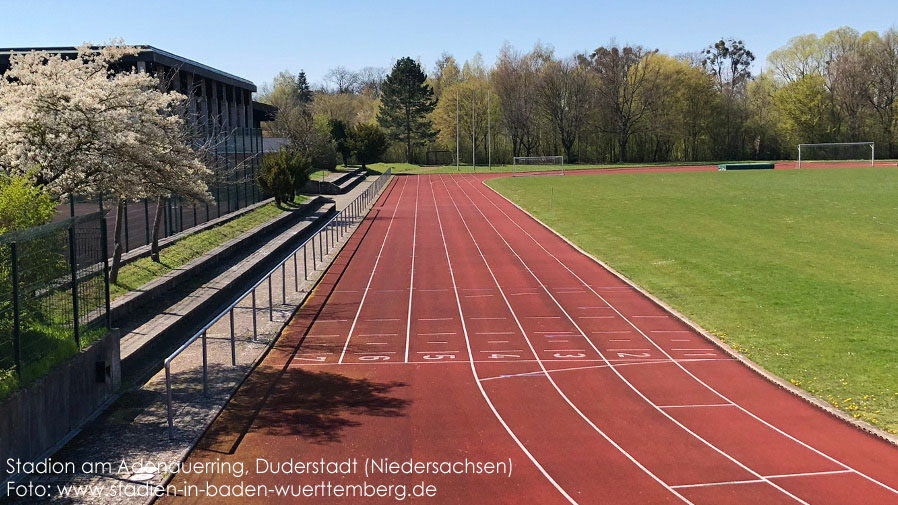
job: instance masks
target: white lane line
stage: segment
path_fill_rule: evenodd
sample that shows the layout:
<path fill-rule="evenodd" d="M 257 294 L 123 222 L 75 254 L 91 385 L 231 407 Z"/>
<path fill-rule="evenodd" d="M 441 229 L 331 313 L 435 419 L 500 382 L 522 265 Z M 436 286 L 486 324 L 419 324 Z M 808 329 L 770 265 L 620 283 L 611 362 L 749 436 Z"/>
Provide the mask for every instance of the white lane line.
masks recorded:
<path fill-rule="evenodd" d="M 788 478 L 795 477 L 806 477 L 824 475 L 829 475 L 851 473 L 859 473 L 853 470 L 837 470 L 833 471 L 827 471 L 789 474 L 764 476 L 763 479 L 752 480 L 727 481 L 680 485 L 671 486 L 678 489 L 708 487 L 745 484 L 766 482 L 766 479 Z"/>
<path fill-rule="evenodd" d="M 685 356 L 690 356 L 694 357 L 699 356 L 715 356 L 719 354 L 715 353 L 684 353 Z"/>
<path fill-rule="evenodd" d="M 394 336 L 398 336 L 398 333 L 377 333 L 373 334 L 359 334 L 356 336 L 361 337 L 375 337 Z"/>
<path fill-rule="evenodd" d="M 328 338 L 339 337 L 342 335 L 336 334 L 319 334 L 315 335 L 306 335 L 305 339 L 306 338 Z"/>
<path fill-rule="evenodd" d="M 620 367 L 632 365 L 667 363 L 672 362 L 664 358 L 618 359 L 610 359 L 612 365 L 605 364 L 605 360 L 597 358 L 580 358 L 576 359 L 558 359 L 544 360 L 551 365 L 582 363 L 594 363 L 601 362 L 601 365 L 589 366 L 582 368 L 601 368 Z M 352 366 L 363 365 L 377 366 L 384 365 L 429 364 L 433 365 L 450 364 L 468 364 L 468 361 L 445 362 L 438 360 L 426 360 L 416 361 L 410 360 L 409 363 L 398 361 L 364 362 L 353 362 Z M 513 358 L 515 359 L 475 359 L 474 364 L 515 363 L 536 363 L 537 360 L 531 359 Z M 682 362 L 725 361 L 738 361 L 733 358 L 703 358 L 701 359 L 683 359 L 677 361 Z M 346 366 L 334 361 L 319 363 L 303 363 L 302 366 Z M 579 369 L 574 367 L 549 370 L 553 372 Z M 308 353 L 305 355 L 318 355 L 322 353 Z M 442 352 L 435 349 L 434 353 Z"/>
<path fill-rule="evenodd" d="M 505 320 L 508 318 L 506 317 L 473 317 L 468 319 L 473 320 Z"/>
<path fill-rule="evenodd" d="M 692 339 L 671 339 L 671 342 L 688 342 L 692 341 Z"/>
<path fill-rule="evenodd" d="M 413 288 L 417 291 L 422 292 L 442 292 L 449 291 L 448 289 L 442 288 Z"/>
<path fill-rule="evenodd" d="M 505 335 L 516 334 L 516 332 L 474 332 L 475 334 L 480 335 Z"/>
<path fill-rule="evenodd" d="M 857 473 L 853 470 L 847 469 L 845 470 L 824 471 L 816 472 L 796 473 L 788 474 L 770 475 L 765 477 L 770 479 L 781 478 L 804 477 L 824 475 L 829 475 L 849 473 Z"/>
<path fill-rule="evenodd" d="M 532 319 L 561 319 L 561 317 L 559 316 L 525 316 L 525 318 Z"/>
<path fill-rule="evenodd" d="M 510 341 L 504 340 L 489 340 L 491 341 L 487 341 L 487 343 L 495 344 L 502 343 L 507 343 Z"/>
<path fill-rule="evenodd" d="M 454 332 L 433 332 L 431 333 L 419 333 L 416 335 L 421 336 L 430 336 L 449 335 L 455 335 L 458 333 Z"/>
<path fill-rule="evenodd" d="M 410 333 L 413 295 L 414 291 L 414 281 L 416 250 L 416 239 L 418 212 L 418 208 L 420 179 L 416 178 L 415 201 L 415 205 L 413 231 L 413 244 L 411 258 L 411 271 L 409 289 L 408 310 L 404 361 L 408 362 L 410 343 Z"/>
<path fill-rule="evenodd" d="M 542 474 L 570 504 L 578 505 L 576 501 L 558 484 L 521 441 L 499 413 L 486 393 L 482 384 L 478 379 L 469 337 L 458 290 L 442 224 L 438 205 L 435 205 L 437 218 L 444 250 L 448 264 L 450 275 L 454 289 L 455 298 L 469 357 L 470 369 L 481 395 L 496 418 L 521 450 Z M 435 200 L 435 193 L 431 184 L 431 190 Z"/>
<path fill-rule="evenodd" d="M 749 479 L 751 480 L 730 481 L 705 483 L 695 484 L 675 485 L 671 487 L 675 489 L 684 489 L 704 487 L 709 487 L 731 485 L 747 484 L 758 483 L 769 483 L 769 481 L 762 479 Z"/>
<path fill-rule="evenodd" d="M 702 404 L 680 405 L 659 405 L 659 408 L 663 409 L 686 408 L 695 408 L 718 407 L 734 407 L 735 405 L 731 403 L 721 403 L 717 404 Z"/>
<path fill-rule="evenodd" d="M 868 475 L 833 457 L 788 433 L 735 402 L 719 391 L 715 389 L 681 364 L 687 360 L 676 360 L 671 356 L 657 343 L 612 305 L 606 298 L 599 294 L 596 290 L 556 256 L 550 252 L 528 232 L 509 216 L 491 200 L 487 198 L 493 206 L 501 212 L 545 252 L 554 259 L 562 267 L 576 278 L 604 303 L 606 303 L 636 331 L 643 336 L 663 354 L 672 361 L 683 371 L 703 386 L 720 397 L 724 401 L 733 403 L 739 410 L 780 434 L 843 468 L 854 472 L 871 482 L 897 495 L 898 490 Z M 637 289 L 633 286 L 627 286 L 621 289 Z"/>
<path fill-rule="evenodd" d="M 649 330 L 649 333 L 694 333 L 693 331 L 685 330 Z"/>
<path fill-rule="evenodd" d="M 476 352 L 485 353 L 504 353 L 523 352 L 523 349 L 495 349 L 491 350 L 482 350 Z"/>
<path fill-rule="evenodd" d="M 675 351 L 694 351 L 711 352 L 716 351 L 716 349 L 700 348 L 702 349 L 690 348 L 673 348 L 670 350 Z"/>
<path fill-rule="evenodd" d="M 402 319 L 398 318 L 373 318 L 371 319 L 364 319 L 365 322 L 386 322 L 399 321 Z"/>
<path fill-rule="evenodd" d="M 610 348 L 612 349 L 607 349 L 607 351 L 612 352 L 619 352 L 638 351 L 648 351 L 651 349 L 647 348 Z"/>
<path fill-rule="evenodd" d="M 448 341 L 428 341 L 428 343 L 433 344 L 448 344 Z"/>
<path fill-rule="evenodd" d="M 436 351 L 442 354 L 453 354 L 458 353 L 461 351 L 453 350 L 438 350 L 440 351 Z M 436 352 L 434 351 L 416 351 L 417 354 L 430 354 L 434 352 Z"/>
<path fill-rule="evenodd" d="M 632 315 L 631 318 L 667 318 L 671 316 L 665 315 Z"/>
<path fill-rule="evenodd" d="M 488 297 L 492 297 L 495 295 L 491 294 L 481 294 L 477 295 L 462 295 L 466 298 L 473 298 Z"/>
<path fill-rule="evenodd" d="M 623 374 L 612 366 L 612 371 L 633 391 L 638 395 L 648 404 L 680 427 L 681 429 L 756 477 L 763 479 L 761 475 L 699 435 L 681 423 L 668 413 L 661 409 L 623 376 Z M 547 295 L 551 298 L 558 308 L 585 338 L 586 335 L 573 318 L 551 293 L 544 283 L 532 270 L 529 266 L 505 238 L 466 192 L 462 191 L 478 211 L 484 220 L 494 232 L 505 244 L 508 249 L 537 282 L 542 285 Z M 809 505 L 808 503 L 787 490 L 770 481 L 766 481 L 772 486 L 796 501 L 805 505 Z M 566 268 L 568 268 L 531 236 L 527 234 L 543 250 Z M 587 338 L 589 343 L 600 357 L 605 358 L 604 354 Z M 671 487 L 665 484 L 668 489 L 675 492 Z M 611 306 L 605 299 L 601 301 Z M 620 312 L 614 309 L 620 316 L 624 317 Z M 515 223 L 522 231 L 527 232 Z M 665 353 L 668 359 L 673 358 Z M 571 272 L 576 277 L 583 282 L 580 278 Z"/>
<path fill-rule="evenodd" d="M 442 317 L 438 318 L 419 318 L 416 320 L 421 321 L 446 321 L 453 320 L 456 318 L 448 317 Z"/>
<path fill-rule="evenodd" d="M 355 352 L 355 354 L 364 355 L 371 355 L 390 354 L 396 354 L 396 352 L 394 351 L 371 351 L 369 352 Z"/>
<path fill-rule="evenodd" d="M 367 342 L 366 345 L 388 345 L 388 343 L 386 342 Z"/>
<path fill-rule="evenodd" d="M 561 398 L 588 424 L 601 436 L 634 464 L 650 477 L 686 503 L 692 505 L 692 502 L 672 488 L 635 458 L 602 430 L 587 416 L 579 409 L 561 389 L 547 371 L 546 367 L 533 346 L 518 317 L 501 287 L 490 265 L 462 214 L 451 194 L 449 196 L 460 218 L 476 248 L 483 262 L 486 266 L 516 324 L 523 335 L 533 356 L 537 359 L 540 368 Z M 478 385 L 482 387 L 481 381 L 477 381 Z M 473 201 L 468 195 L 468 199 L 473 203 Z M 474 208 L 479 208 L 474 204 Z"/>
<path fill-rule="evenodd" d="M 609 339 L 609 342 L 627 342 L 631 341 L 631 339 Z"/>
<path fill-rule="evenodd" d="M 598 334 L 615 334 L 632 333 L 632 331 L 630 330 L 623 330 L 619 331 L 592 331 L 589 333 Z"/>
<path fill-rule="evenodd" d="M 347 319 L 317 319 L 313 322 L 316 323 L 331 323 L 346 322 L 349 320 Z"/>
<path fill-rule="evenodd" d="M 403 187 L 398 196 L 396 205 L 386 231 L 374 265 L 372 269 L 367 283 L 351 326 L 338 362 L 342 363 L 344 357 L 354 330 L 357 323 L 369 291 L 375 273 L 391 230 L 392 225 L 395 221 L 395 217 L 401 202 L 402 195 L 407 184 L 407 179 L 404 179 Z"/>

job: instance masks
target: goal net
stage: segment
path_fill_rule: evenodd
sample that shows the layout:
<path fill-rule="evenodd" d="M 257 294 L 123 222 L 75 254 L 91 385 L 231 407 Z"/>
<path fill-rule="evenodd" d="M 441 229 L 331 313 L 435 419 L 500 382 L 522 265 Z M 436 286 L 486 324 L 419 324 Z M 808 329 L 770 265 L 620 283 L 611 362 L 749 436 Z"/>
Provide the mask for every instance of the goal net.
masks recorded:
<path fill-rule="evenodd" d="M 425 154 L 425 164 L 428 166 L 441 166 L 454 164 L 454 158 L 453 153 L 447 150 L 428 150 Z"/>
<path fill-rule="evenodd" d="M 513 172 L 514 176 L 527 174 L 530 175 L 564 175 L 564 169 L 563 156 L 533 156 L 529 157 L 513 157 Z"/>
<path fill-rule="evenodd" d="M 852 167 L 875 166 L 875 142 L 848 142 L 846 143 L 814 143 L 798 145 L 798 155 L 797 168 L 807 168 L 820 166 L 827 167 Z"/>

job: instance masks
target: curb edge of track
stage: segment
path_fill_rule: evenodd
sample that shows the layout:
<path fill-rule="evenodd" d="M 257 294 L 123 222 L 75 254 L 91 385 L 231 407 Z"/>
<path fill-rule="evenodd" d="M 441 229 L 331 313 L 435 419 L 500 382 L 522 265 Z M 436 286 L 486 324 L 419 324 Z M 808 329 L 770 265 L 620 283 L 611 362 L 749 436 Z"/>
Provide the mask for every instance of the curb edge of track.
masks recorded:
<path fill-rule="evenodd" d="M 690 319 L 657 297 L 647 291 L 600 259 L 580 247 L 535 216 L 487 184 L 485 180 L 480 180 L 481 184 L 525 214 L 582 254 L 586 256 L 668 312 L 708 340 L 727 354 L 768 381 L 855 428 L 898 447 L 898 437 L 862 420 L 855 418 L 831 405 L 820 398 L 800 388 L 767 370 L 746 357 Z"/>

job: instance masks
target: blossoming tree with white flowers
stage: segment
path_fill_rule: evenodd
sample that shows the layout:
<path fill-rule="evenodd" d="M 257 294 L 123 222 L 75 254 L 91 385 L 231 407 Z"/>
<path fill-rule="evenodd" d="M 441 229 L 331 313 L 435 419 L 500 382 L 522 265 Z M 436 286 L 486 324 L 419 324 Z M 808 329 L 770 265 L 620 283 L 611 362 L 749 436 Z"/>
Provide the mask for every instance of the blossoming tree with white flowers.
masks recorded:
<path fill-rule="evenodd" d="M 130 199 L 149 198 L 159 201 L 170 193 L 196 200 L 212 200 L 206 183 L 212 174 L 202 161 L 207 145 L 197 144 L 185 115 L 187 97 L 175 91 L 166 91 L 156 76 L 133 69 L 114 68 L 124 57 L 137 54 L 137 48 L 113 43 L 99 48 L 82 44 L 75 58 L 39 51 L 16 53 L 11 56 L 9 69 L 0 80 L 0 170 L 11 176 L 24 176 L 57 197 L 76 193 L 113 195 L 118 202 L 111 279 L 115 283 L 122 253 L 121 232 L 125 201 Z M 159 213 L 157 208 L 153 237 L 154 258 L 158 260 Z"/>

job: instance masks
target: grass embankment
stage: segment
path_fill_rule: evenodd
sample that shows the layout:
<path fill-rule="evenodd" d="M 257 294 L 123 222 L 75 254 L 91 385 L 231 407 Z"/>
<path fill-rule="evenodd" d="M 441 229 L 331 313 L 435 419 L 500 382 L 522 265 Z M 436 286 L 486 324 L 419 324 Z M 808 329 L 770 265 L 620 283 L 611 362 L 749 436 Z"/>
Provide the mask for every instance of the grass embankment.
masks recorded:
<path fill-rule="evenodd" d="M 113 300 L 197 258 L 228 241 L 270 220 L 287 211 L 286 208 L 279 207 L 272 202 L 251 211 L 222 225 L 192 234 L 161 250 L 159 263 L 152 261 L 148 256 L 123 266 L 120 270 L 117 282 L 110 285 L 110 295 Z M 297 196 L 293 205 L 301 204 L 306 197 Z"/>
<path fill-rule="evenodd" d="M 580 246 L 603 260 L 767 369 L 861 419 L 898 434 L 898 355 L 895 308 L 898 297 L 898 200 L 898 169 L 881 167 L 803 171 L 627 174 L 608 176 L 501 178 L 488 183 Z"/>
<path fill-rule="evenodd" d="M 161 251 L 159 264 L 146 257 L 128 264 L 120 269 L 118 282 L 110 285 L 110 297 L 115 299 L 199 257 L 226 242 L 284 213 L 287 209 L 268 203 L 220 226 L 186 236 Z M 50 324 L 31 324 L 23 335 L 23 342 L 39 341 L 42 349 L 39 358 L 28 360 L 23 369 L 22 380 L 18 379 L 12 369 L 0 370 L 0 400 L 32 381 L 45 375 L 54 367 L 79 351 L 75 344 L 71 328 Z M 105 335 L 105 328 L 93 329 L 84 329 L 81 337 L 82 345 L 86 346 Z M 60 292 L 50 296 L 64 298 L 69 296 L 68 292 Z M 298 196 L 293 205 L 302 203 L 306 197 Z"/>

